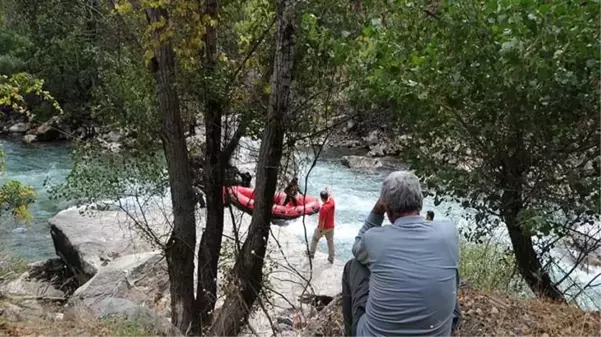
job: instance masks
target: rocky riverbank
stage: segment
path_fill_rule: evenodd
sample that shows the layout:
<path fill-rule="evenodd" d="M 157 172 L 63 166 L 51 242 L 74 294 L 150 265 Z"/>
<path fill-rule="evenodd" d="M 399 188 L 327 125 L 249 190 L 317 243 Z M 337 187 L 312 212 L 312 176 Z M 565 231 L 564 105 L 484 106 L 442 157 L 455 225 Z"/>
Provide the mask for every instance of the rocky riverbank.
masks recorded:
<path fill-rule="evenodd" d="M 50 230 L 58 258 L 32 265 L 28 271 L 0 287 L 0 293 L 9 298 L 19 297 L 43 301 L 52 301 L 60 303 L 60 313 L 68 309 L 98 319 L 117 317 L 140 320 L 148 327 L 162 335 L 174 335 L 174 328 L 169 324 L 170 310 L 169 283 L 165 261 L 159 248 L 165 243 L 170 231 L 170 206 L 161 198 L 146 201 L 147 207 L 139 208 L 134 198 L 127 198 L 118 203 L 93 208 L 68 208 L 50 220 Z M 294 315 L 308 317 L 313 309 L 299 304 L 298 298 L 305 294 L 313 294 L 317 291 L 332 294 L 340 292 L 340 276 L 343 262 L 337 261 L 331 266 L 325 256 L 318 255 L 311 267 L 303 252 L 307 247 L 283 227 L 274 226 L 270 240 L 268 264 L 270 269 L 267 281 L 278 291 L 271 298 L 268 309 L 270 317 L 280 317 L 281 324 L 276 327 L 283 332 L 292 330 L 293 326 L 286 323 L 288 318 Z M 256 312 L 250 322 L 254 330 L 267 334 L 272 328 L 264 313 Z M 251 217 L 235 210 L 235 218 L 242 240 Z M 228 210 L 225 215 L 224 246 L 231 245 L 233 223 Z M 199 233 L 204 230 L 204 210 L 199 209 L 197 215 Z M 27 317 L 21 313 L 26 307 L 13 314 L 6 310 L 0 318 L 13 317 Z M 226 265 L 233 256 L 222 256 L 222 263 Z"/>

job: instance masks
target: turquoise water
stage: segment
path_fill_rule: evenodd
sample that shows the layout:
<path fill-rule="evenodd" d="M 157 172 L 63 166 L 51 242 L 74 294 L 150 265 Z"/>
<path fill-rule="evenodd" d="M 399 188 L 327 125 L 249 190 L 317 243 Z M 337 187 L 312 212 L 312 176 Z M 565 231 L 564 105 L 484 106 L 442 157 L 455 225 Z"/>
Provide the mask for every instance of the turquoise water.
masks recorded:
<path fill-rule="evenodd" d="M 50 200 L 50 196 L 44 185 L 45 181 L 51 184 L 62 182 L 71 169 L 70 150 L 68 145 L 44 144 L 26 145 L 20 142 L 9 139 L 0 139 L 0 146 L 5 154 L 5 172 L 0 178 L 0 183 L 9 180 L 17 180 L 34 188 L 37 195 L 35 202 L 31 208 L 33 219 L 28 223 L 21 223 L 11 217 L 3 216 L 0 220 L 0 246 L 29 260 L 37 260 L 54 256 L 54 251 L 48 227 L 47 220 L 65 207 L 65 203 Z"/>
<path fill-rule="evenodd" d="M 17 180 L 34 188 L 37 195 L 36 202 L 30 207 L 35 219 L 26 225 L 6 216 L 0 219 L 0 244 L 17 254 L 31 260 L 44 259 L 55 255 L 48 228 L 47 220 L 69 204 L 65 202 L 51 200 L 45 183 L 49 185 L 61 183 L 70 171 L 72 163 L 70 156 L 71 150 L 67 144 L 42 144 L 28 145 L 9 139 L 0 139 L 0 145 L 5 152 L 6 170 L 0 181 Z M 330 186 L 336 199 L 336 233 L 335 237 L 338 255 L 342 258 L 350 257 L 350 247 L 359 228 L 378 197 L 380 183 L 387 173 L 383 171 L 373 173 L 355 172 L 347 169 L 340 164 L 340 153 L 330 153 L 322 158 L 308 176 L 307 185 L 307 194 L 316 195 L 326 186 Z M 444 213 L 451 210 L 451 217 L 459 220 L 462 213 L 460 208 L 442 205 L 435 207 L 428 198 L 425 202 L 424 211 L 432 209 L 439 218 L 445 217 Z M 299 239 L 304 238 L 303 220 L 298 220 L 289 224 L 290 228 L 299 234 Z M 305 217 L 305 224 L 309 231 L 309 236 L 316 223 L 317 216 Z M 299 177 L 304 191 L 305 177 L 308 171 L 306 167 Z"/>
<path fill-rule="evenodd" d="M 337 251 L 337 256 L 341 259 L 347 259 L 351 257 L 351 247 L 357 233 L 379 196 L 381 182 L 390 171 L 362 172 L 352 171 L 343 166 L 337 153 L 331 153 L 324 156 L 318 164 L 309 172 L 308 168 L 302 169 L 299 179 L 302 191 L 305 191 L 305 180 L 308 174 L 306 190 L 309 195 L 317 196 L 326 186 L 330 186 L 336 202 L 335 223 L 335 233 L 334 238 Z M 465 213 L 458 205 L 443 203 L 435 207 L 433 200 L 425 198 L 422 214 L 431 209 L 435 212 L 435 219 L 450 219 L 456 222 L 464 223 L 461 215 Z M 304 219 L 299 219 L 292 222 L 288 225 L 303 240 L 306 226 L 309 241 L 312 233 L 317 223 L 317 216 L 312 216 Z M 326 251 L 325 242 L 321 242 L 319 249 Z"/>

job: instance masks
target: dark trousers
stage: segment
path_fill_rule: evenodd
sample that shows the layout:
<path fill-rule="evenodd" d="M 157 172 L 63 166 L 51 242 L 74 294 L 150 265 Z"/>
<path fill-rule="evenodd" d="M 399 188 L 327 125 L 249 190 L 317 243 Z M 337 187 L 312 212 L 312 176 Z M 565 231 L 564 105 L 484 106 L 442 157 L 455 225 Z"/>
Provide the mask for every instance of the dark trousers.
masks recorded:
<path fill-rule="evenodd" d="M 344 322 L 344 330 L 345 336 L 357 336 L 357 324 L 359 320 L 365 313 L 365 309 L 369 292 L 370 270 L 365 266 L 353 258 L 347 262 L 344 268 L 342 279 L 342 310 Z M 462 315 L 458 301 L 457 300 L 453 314 L 452 329 L 453 336 L 461 321 Z M 457 287 L 459 287 L 459 274 L 458 272 L 456 277 L 457 283 Z"/>
<path fill-rule="evenodd" d="M 360 318 L 364 315 L 369 291 L 370 270 L 365 266 L 353 258 L 347 262 L 344 268 L 342 279 L 342 308 L 344 323 L 344 328 L 345 336 L 356 336 L 357 332 L 357 324 Z"/>

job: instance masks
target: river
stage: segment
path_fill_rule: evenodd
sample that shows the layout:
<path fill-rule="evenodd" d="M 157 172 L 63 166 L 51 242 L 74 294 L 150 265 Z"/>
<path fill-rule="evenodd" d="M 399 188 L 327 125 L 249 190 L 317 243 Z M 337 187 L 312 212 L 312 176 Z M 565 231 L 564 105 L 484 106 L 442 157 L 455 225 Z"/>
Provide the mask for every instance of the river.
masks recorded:
<path fill-rule="evenodd" d="M 13 141 L 9 139 L 0 139 L 0 146 L 3 150 L 5 155 L 5 173 L 0 177 L 0 181 L 9 180 L 16 180 L 33 187 L 37 195 L 35 202 L 31 207 L 33 218 L 29 223 L 20 223 L 11 217 L 3 216 L 0 220 L 0 246 L 19 256 L 29 260 L 39 260 L 54 256 L 54 250 L 48 227 L 48 219 L 67 206 L 65 202 L 51 200 L 48 189 L 43 186 L 47 183 L 52 184 L 61 183 L 69 173 L 72 165 L 69 146 L 53 144 L 37 144 L 33 146 L 29 146 L 17 141 Z"/>
<path fill-rule="evenodd" d="M 0 225 L 0 243 L 11 251 L 29 260 L 37 260 L 55 256 L 48 229 L 47 220 L 69 204 L 63 201 L 51 200 L 47 186 L 63 182 L 70 171 L 72 163 L 70 147 L 62 144 L 37 144 L 33 146 L 11 141 L 10 139 L 1 139 L 0 145 L 5 151 L 6 171 L 0 180 L 17 180 L 36 189 L 37 198 L 31 209 L 34 218 L 29 224 L 21 223 L 10 217 L 2 217 Z M 380 183 L 388 172 L 365 173 L 352 171 L 342 166 L 339 161 L 339 153 L 325 154 L 310 173 L 307 182 L 307 194 L 316 196 L 326 186 L 330 186 L 336 199 L 336 233 L 335 238 L 338 255 L 342 258 L 350 257 L 350 247 L 359 228 L 378 197 Z M 437 218 L 446 218 L 445 212 L 451 209 L 451 217 L 459 222 L 462 210 L 453 205 L 440 205 L 436 208 L 430 199 L 426 199 L 424 210 L 434 210 Z M 290 223 L 291 230 L 298 231 L 299 236 L 305 236 L 301 220 Z M 307 228 L 314 228 L 317 216 L 305 218 Z M 300 175 L 301 187 L 304 191 L 305 177 L 309 169 L 305 169 Z"/>
<path fill-rule="evenodd" d="M 47 185 L 57 184 L 63 181 L 70 171 L 72 163 L 70 146 L 62 144 L 45 144 L 27 145 L 7 139 L 0 139 L 0 145 L 5 153 L 6 171 L 0 180 L 12 179 L 20 181 L 33 187 L 38 195 L 31 209 L 34 218 L 26 225 L 6 216 L 0 218 L 0 247 L 6 248 L 11 252 L 28 260 L 46 259 L 55 255 L 49 232 L 47 220 L 69 204 L 63 201 L 52 200 L 49 195 Z M 333 152 L 325 155 L 309 173 L 306 167 L 299 176 L 301 183 L 301 189 L 304 189 L 305 176 L 309 175 L 306 186 L 308 195 L 318 195 L 325 186 L 331 186 L 336 202 L 336 223 L 335 236 L 336 254 L 339 259 L 348 259 L 351 255 L 350 248 L 357 232 L 378 197 L 380 184 L 387 171 L 369 173 L 352 171 L 342 166 L 339 161 L 341 153 Z M 437 219 L 448 218 L 462 227 L 468 226 L 462 216 L 465 211 L 456 204 L 443 203 L 435 207 L 433 200 L 425 198 L 423 212 L 434 210 Z M 300 240 L 304 239 L 306 225 L 308 238 L 316 224 L 317 216 L 305 218 L 305 227 L 300 219 L 287 224 L 290 230 L 297 234 Z M 580 282 L 586 282 L 597 273 L 577 272 Z M 504 230 L 500 229 L 496 235 L 499 243 L 508 244 Z M 589 307 L 601 306 L 601 303 L 592 304 L 584 303 Z M 321 242 L 319 249 L 325 251 L 325 242 Z"/>

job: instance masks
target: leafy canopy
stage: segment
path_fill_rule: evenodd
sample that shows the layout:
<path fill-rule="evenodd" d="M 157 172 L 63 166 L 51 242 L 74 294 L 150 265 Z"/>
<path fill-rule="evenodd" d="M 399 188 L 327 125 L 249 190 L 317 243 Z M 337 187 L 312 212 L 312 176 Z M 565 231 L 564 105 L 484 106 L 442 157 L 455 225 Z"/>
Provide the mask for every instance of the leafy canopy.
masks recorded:
<path fill-rule="evenodd" d="M 436 13 L 427 16 L 423 8 L 411 2 L 394 2 L 395 10 L 388 12 L 385 25 L 378 18 L 368 23 L 358 39 L 362 45 L 350 67 L 359 84 L 353 94 L 357 101 L 393 104 L 396 110 L 396 122 L 409 135 L 403 140 L 405 156 L 426 179 L 430 191 L 440 199 L 454 199 L 475 212 L 480 231 L 489 230 L 491 215 L 497 225 L 507 196 L 514 192 L 521 207 L 519 222 L 531 234 L 561 231 L 566 222 L 581 223 L 598 219 L 600 207 L 598 163 L 599 149 L 599 71 L 600 65 L 599 4 L 591 1 L 542 3 L 537 1 L 445 1 Z"/>

